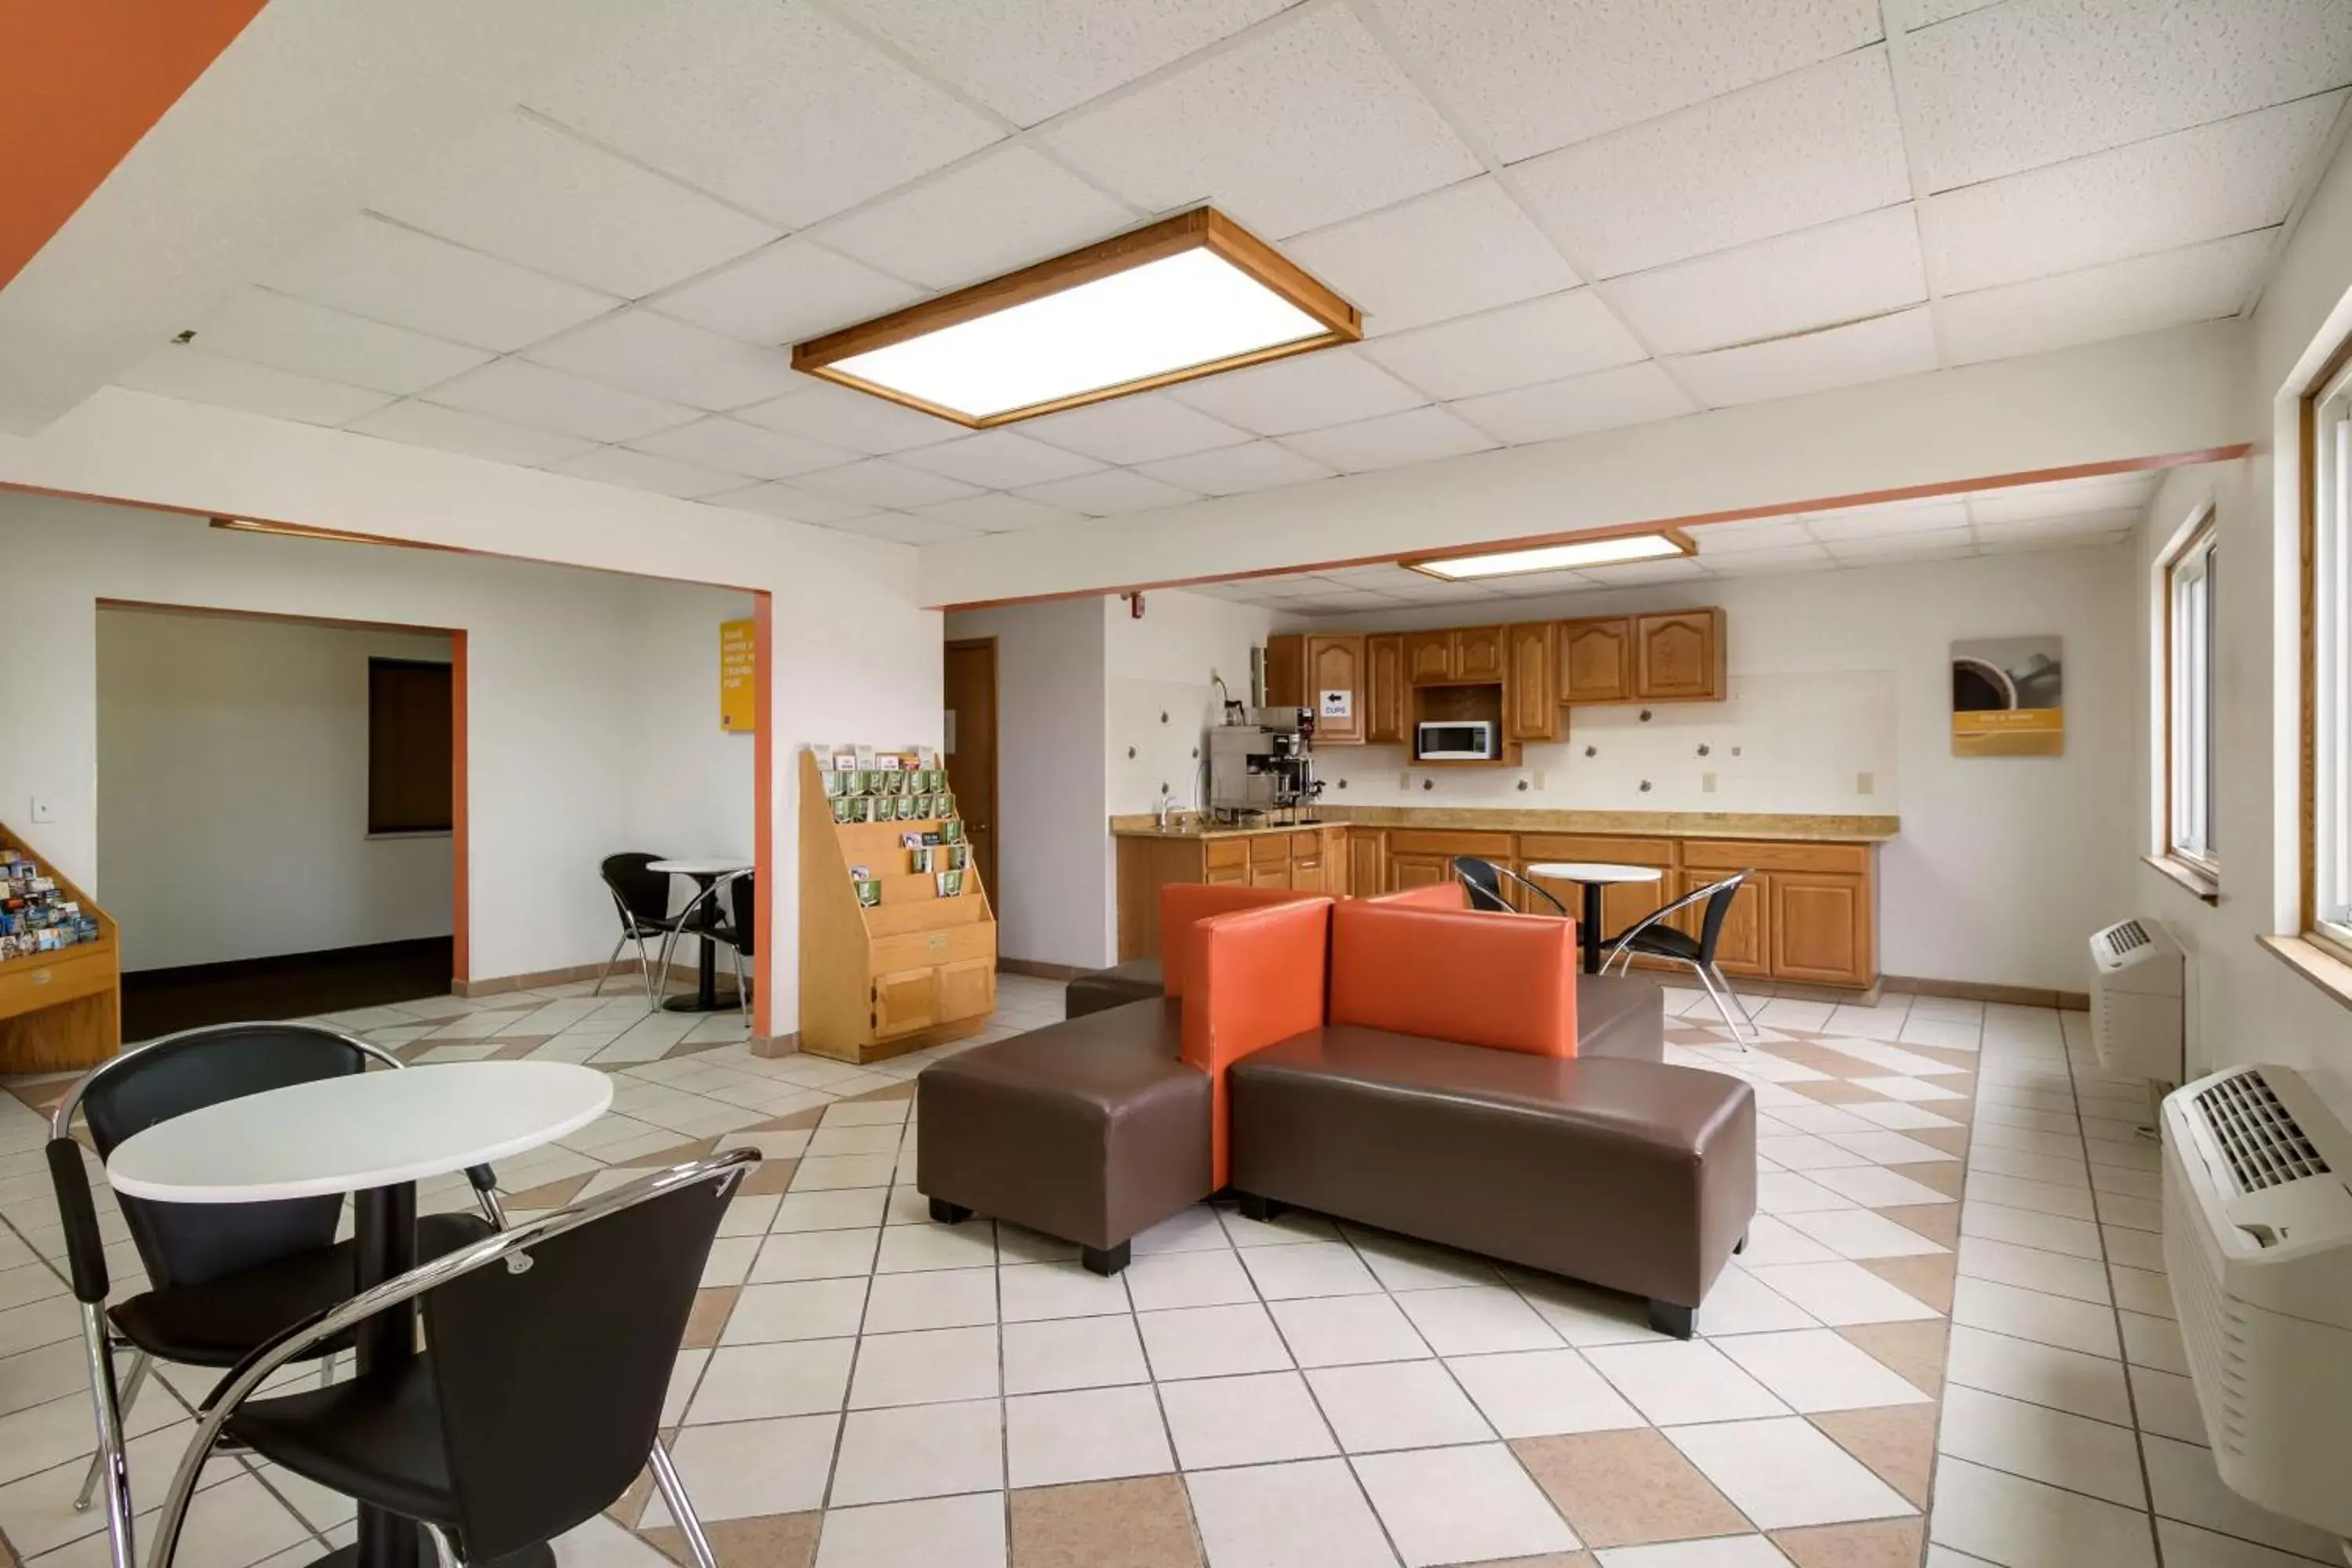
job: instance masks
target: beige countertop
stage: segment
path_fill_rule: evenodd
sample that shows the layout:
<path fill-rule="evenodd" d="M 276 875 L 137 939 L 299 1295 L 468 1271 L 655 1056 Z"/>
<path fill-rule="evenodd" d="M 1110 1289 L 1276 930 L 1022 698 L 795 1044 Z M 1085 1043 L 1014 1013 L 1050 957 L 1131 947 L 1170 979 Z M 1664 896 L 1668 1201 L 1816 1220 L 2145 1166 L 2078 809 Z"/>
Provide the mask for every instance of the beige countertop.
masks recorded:
<path fill-rule="evenodd" d="M 1730 838 L 1807 842 L 1883 842 L 1897 836 L 1900 819 L 1892 816 L 1844 816 L 1801 814 L 1647 812 L 1433 806 L 1353 807 L 1330 805 L 1318 808 L 1316 822 L 1277 826 L 1182 826 L 1161 829 L 1150 814 L 1116 816 L 1109 823 L 1114 837 L 1202 838 L 1306 831 L 1326 826 L 1362 826 L 1401 829 Z"/>

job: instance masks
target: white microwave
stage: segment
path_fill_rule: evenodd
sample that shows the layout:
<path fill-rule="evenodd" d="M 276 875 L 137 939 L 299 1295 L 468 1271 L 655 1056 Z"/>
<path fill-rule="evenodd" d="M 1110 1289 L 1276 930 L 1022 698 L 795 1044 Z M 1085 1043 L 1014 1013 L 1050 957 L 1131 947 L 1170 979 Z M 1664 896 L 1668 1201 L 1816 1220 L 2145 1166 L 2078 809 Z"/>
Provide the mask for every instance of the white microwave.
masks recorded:
<path fill-rule="evenodd" d="M 1497 726 L 1490 721 L 1432 721 L 1417 725 L 1414 758 L 1424 761 L 1493 761 L 1500 757 Z"/>

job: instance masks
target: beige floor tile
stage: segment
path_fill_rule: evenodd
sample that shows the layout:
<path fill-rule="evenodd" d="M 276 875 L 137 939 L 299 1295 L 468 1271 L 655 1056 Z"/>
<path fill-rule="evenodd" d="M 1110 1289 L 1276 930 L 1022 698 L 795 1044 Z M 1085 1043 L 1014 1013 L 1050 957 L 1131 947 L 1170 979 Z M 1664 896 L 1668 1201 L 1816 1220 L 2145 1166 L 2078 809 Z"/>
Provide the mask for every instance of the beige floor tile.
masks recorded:
<path fill-rule="evenodd" d="M 1175 1465 L 1157 1395 L 1150 1386 L 1136 1385 L 1017 1396 L 1004 1401 L 1008 1484 L 1018 1489 L 1154 1474 L 1174 1470 Z"/>
<path fill-rule="evenodd" d="M 698 1517 L 708 1522 L 792 1513 L 816 1509 L 822 1503 L 841 1418 L 831 1414 L 685 1427 L 669 1445 L 672 1459 Z M 646 1504 L 640 1528 L 674 1523 L 659 1496 Z"/>
<path fill-rule="evenodd" d="M 1006 1558 L 1005 1506 L 1002 1493 L 981 1493 L 829 1510 L 822 1522 L 815 1568 L 1004 1568 Z"/>
<path fill-rule="evenodd" d="M 978 1491 L 996 1492 L 1004 1486 L 1003 1414 L 997 1400 L 985 1400 L 852 1412 L 845 1418 L 827 1501 L 834 1509 Z"/>
<path fill-rule="evenodd" d="M 1013 1490 L 1010 1497 L 1011 1568 L 1097 1568 L 1111 1563 L 1125 1568 L 1204 1568 L 1183 1482 L 1172 1475 L 1159 1476 Z"/>
<path fill-rule="evenodd" d="M 1665 1434 L 1756 1526 L 1767 1530 L 1902 1516 L 1915 1511 L 1916 1506 L 1839 1447 L 1823 1431 L 1799 1417 L 1677 1427 Z M 1916 1405 L 1902 1412 L 1928 1415 L 1931 1407 Z"/>
<path fill-rule="evenodd" d="M 1348 1464 L 1336 1458 L 1296 1463 L 1264 1465 L 1189 1475 L 1185 1479 L 1210 1564 L 1314 1564 L 1316 1568 L 1393 1568 L 1396 1560 Z"/>
<path fill-rule="evenodd" d="M 1133 1317 L 1121 1314 L 1108 1317 L 1008 1323 L 1001 1331 L 1004 1391 L 1008 1395 L 1148 1382 L 1150 1375 Z"/>
<path fill-rule="evenodd" d="M 1338 1454 L 1339 1448 L 1307 1385 L 1297 1373 L 1276 1373 L 1162 1384 L 1159 1392 L 1180 1463 L 1188 1470 L 1230 1466 L 1260 1465 Z"/>
<path fill-rule="evenodd" d="M 814 1560 L 822 1515 L 814 1510 L 733 1520 L 704 1521 L 705 1532 L 719 1568 L 810 1568 Z M 641 1531 L 646 1539 L 683 1568 L 693 1563 L 680 1530 L 666 1525 Z"/>
<path fill-rule="evenodd" d="M 1796 1568 L 1917 1568 L 1921 1559 L 1926 1521 L 1916 1518 L 1802 1528 L 1771 1532 L 1770 1540 Z"/>
<path fill-rule="evenodd" d="M 1810 1418 L 1812 1424 L 1916 1507 L 1925 1507 L 1935 1455 L 1937 1407 L 1923 1405 L 1821 1413 Z"/>
<path fill-rule="evenodd" d="M 1506 1446 L 1491 1443 L 1430 1451 L 1365 1456 L 1352 1461 L 1356 1473 L 1407 1568 L 1570 1551 L 1580 1542 Z"/>
<path fill-rule="evenodd" d="M 1643 1430 L 1517 1439 L 1509 1445 L 1587 1547 L 1601 1548 L 1736 1534 L 1749 1531 L 1748 1521 L 1679 1450 L 1656 1430 Z"/>

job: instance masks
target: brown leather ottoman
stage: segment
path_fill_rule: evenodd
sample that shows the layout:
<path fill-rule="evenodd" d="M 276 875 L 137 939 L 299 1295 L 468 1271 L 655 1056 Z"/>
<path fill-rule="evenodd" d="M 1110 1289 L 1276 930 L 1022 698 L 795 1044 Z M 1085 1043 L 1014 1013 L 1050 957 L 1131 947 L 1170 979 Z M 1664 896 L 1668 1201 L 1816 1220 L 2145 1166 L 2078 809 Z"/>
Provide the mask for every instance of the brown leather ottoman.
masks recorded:
<path fill-rule="evenodd" d="M 1158 957 L 1130 961 L 1110 968 L 1076 976 L 1066 984 L 1065 1016 L 1071 1019 L 1138 1001 L 1160 997 L 1164 994 L 1162 960 Z"/>
<path fill-rule="evenodd" d="M 977 1211 L 1079 1244 L 1087 1268 L 1107 1275 L 1126 1267 L 1131 1237 L 1210 1195 L 1211 1084 L 1180 1059 L 1181 1031 L 1180 1005 L 1149 998 L 963 1051 L 926 1068 L 917 1078 L 917 1187 L 929 1199 L 932 1217 L 952 1225 Z"/>
<path fill-rule="evenodd" d="M 1743 1238 L 1756 1206 L 1755 1102 L 1748 1085 L 1724 1075 L 1681 1067 L 1600 1057 L 1561 1059 L 1349 1026 L 1327 1026 L 1255 1053 L 1230 1068 L 1232 1187 L 1244 1194 L 1244 1212 L 1265 1213 L 1271 1202 L 1290 1204 L 1646 1297 L 1654 1326 L 1687 1339 L 1706 1290 Z"/>

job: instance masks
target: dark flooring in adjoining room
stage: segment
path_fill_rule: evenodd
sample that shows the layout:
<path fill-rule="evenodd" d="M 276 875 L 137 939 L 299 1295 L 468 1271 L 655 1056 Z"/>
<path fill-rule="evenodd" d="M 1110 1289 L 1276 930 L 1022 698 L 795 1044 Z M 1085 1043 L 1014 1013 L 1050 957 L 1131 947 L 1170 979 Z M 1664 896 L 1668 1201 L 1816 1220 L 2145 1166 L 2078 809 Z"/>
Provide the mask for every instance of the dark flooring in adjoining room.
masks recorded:
<path fill-rule="evenodd" d="M 447 994 L 453 972 L 454 938 L 444 936 L 304 953 L 125 973 L 122 978 L 123 1039 L 135 1042 L 182 1030 L 233 1021 L 301 1017 Z"/>

